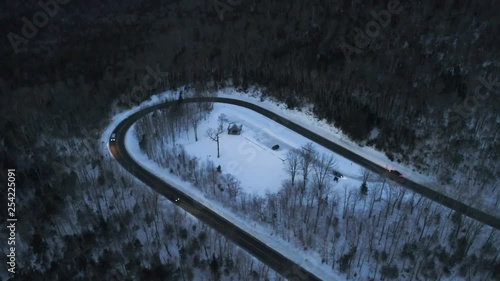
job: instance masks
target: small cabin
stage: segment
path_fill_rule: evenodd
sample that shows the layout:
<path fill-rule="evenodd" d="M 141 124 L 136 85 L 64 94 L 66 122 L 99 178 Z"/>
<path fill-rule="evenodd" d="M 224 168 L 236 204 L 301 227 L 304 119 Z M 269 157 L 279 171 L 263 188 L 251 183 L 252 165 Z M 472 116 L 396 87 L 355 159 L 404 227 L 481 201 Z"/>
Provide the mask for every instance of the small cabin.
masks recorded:
<path fill-rule="evenodd" d="M 228 125 L 228 134 L 231 135 L 240 135 L 242 129 L 242 125 L 238 125 L 234 123 L 232 123 Z"/>

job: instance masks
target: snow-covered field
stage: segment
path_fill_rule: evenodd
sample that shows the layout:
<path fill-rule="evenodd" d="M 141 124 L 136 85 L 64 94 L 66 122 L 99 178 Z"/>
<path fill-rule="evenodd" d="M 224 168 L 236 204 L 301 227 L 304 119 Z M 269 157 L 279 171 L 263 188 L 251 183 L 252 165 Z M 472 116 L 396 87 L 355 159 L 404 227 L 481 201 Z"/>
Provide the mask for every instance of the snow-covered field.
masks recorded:
<path fill-rule="evenodd" d="M 194 133 L 186 135 L 182 133 L 177 141 L 178 145 L 183 145 L 190 155 L 196 156 L 201 160 L 212 160 L 217 165 L 221 166 L 223 173 L 231 174 L 241 181 L 241 185 L 245 192 L 263 195 L 267 192 L 273 193 L 279 191 L 282 180 L 288 178 L 288 173 L 285 166 L 286 153 L 295 148 L 299 149 L 311 141 L 306 138 L 279 124 L 251 110 L 237 106 L 228 104 L 214 103 L 212 112 L 207 119 L 200 124 L 198 130 L 199 140 L 195 142 Z M 242 131 L 240 135 L 229 135 L 226 131 L 220 135 L 220 158 L 217 158 L 217 151 L 216 142 L 204 135 L 207 129 L 216 126 L 218 117 L 225 113 L 229 123 L 235 123 L 242 126 Z M 342 180 L 351 185 L 359 186 L 361 183 L 360 179 L 359 166 L 340 156 L 335 155 L 337 170 L 345 176 Z M 319 153 L 332 154 L 329 150 L 316 144 Z M 276 144 L 280 147 L 277 151 L 270 149 Z"/>

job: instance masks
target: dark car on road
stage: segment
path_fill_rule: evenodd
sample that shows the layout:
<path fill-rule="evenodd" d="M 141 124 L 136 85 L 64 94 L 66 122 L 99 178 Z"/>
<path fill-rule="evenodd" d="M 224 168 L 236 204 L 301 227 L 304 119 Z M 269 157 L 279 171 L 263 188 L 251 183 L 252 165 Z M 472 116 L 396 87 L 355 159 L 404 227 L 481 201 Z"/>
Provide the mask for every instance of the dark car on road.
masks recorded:
<path fill-rule="evenodd" d="M 403 177 L 403 176 L 399 171 L 395 170 L 389 170 L 390 173 L 399 177 Z"/>
<path fill-rule="evenodd" d="M 112 133 L 110 139 L 111 142 L 115 142 L 116 140 L 116 134 L 114 133 Z"/>

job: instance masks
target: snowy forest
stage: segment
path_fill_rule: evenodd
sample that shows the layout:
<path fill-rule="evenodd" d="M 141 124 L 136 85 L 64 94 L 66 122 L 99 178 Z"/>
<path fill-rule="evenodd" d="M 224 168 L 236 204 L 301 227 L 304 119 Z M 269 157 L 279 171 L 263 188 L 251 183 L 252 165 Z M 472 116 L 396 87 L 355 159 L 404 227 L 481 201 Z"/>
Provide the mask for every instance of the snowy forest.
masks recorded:
<path fill-rule="evenodd" d="M 57 147 L 66 153 L 78 151 L 70 157 L 90 159 L 89 166 L 74 166 L 68 174 L 59 174 L 65 181 L 61 184 L 56 184 L 57 177 L 51 177 L 52 185 L 46 186 L 48 192 L 38 186 L 30 199 L 23 196 L 22 200 L 32 200 L 45 207 L 42 211 L 21 209 L 18 215 L 22 219 L 34 216 L 34 221 L 42 221 L 47 223 L 31 226 L 23 224 L 16 242 L 18 254 L 18 264 L 14 280 L 106 280 L 115 281 L 138 280 L 262 280 L 274 278 L 275 273 L 229 241 L 192 217 L 118 167 L 117 162 L 109 157 L 97 156 L 91 152 L 100 151 L 95 142 L 74 140 L 57 142 Z M 47 176 L 43 171 L 29 176 Z M 80 185 L 86 188 L 76 188 Z"/>
<path fill-rule="evenodd" d="M 143 208 L 143 200 L 162 201 L 118 167 L 114 161 L 101 157 L 99 137 L 114 114 L 138 104 L 157 93 L 184 85 L 223 85 L 228 81 L 243 89 L 255 84 L 265 89 L 265 95 L 294 108 L 311 104 L 318 118 L 329 121 L 362 145 L 373 145 L 396 161 L 415 165 L 417 170 L 434 175 L 454 190 L 481 205 L 484 198 L 499 200 L 498 177 L 500 158 L 498 79 L 500 75 L 498 59 L 498 1 L 444 0 L 401 1 L 402 11 L 365 47 L 351 55 L 348 63 L 341 46 L 343 42 L 353 45 L 357 30 L 363 30 L 373 18 L 371 12 L 385 10 L 388 3 L 376 1 L 244 1 L 225 12 L 222 21 L 211 0 L 151 1 L 73 0 L 62 6 L 34 36 L 15 47 L 8 37 L 10 33 L 23 37 L 24 16 L 29 22 L 41 8 L 36 1 L 4 1 L 0 3 L 0 33 L 5 38 L 0 47 L 0 129 L 2 133 L 0 152 L 3 170 L 15 168 L 18 174 L 17 193 L 19 271 L 15 280 L 86 280 L 96 276 L 111 280 L 114 273 L 118 280 L 149 278 L 153 269 L 178 279 L 194 274 L 210 276 L 214 253 L 221 274 L 227 270 L 226 256 L 242 256 L 239 268 L 229 272 L 229 276 L 272 276 L 272 272 L 237 249 L 220 237 L 181 212 L 185 225 L 175 225 L 156 216 L 151 221 L 152 228 L 140 218 L 154 211 Z M 441 229 L 434 215 L 441 208 L 415 195 L 414 201 L 398 201 L 404 189 L 372 186 L 365 195 L 359 193 L 359 187 L 347 187 L 345 195 L 317 195 L 313 178 L 304 183 L 298 170 L 295 180 L 283 186 L 290 194 L 258 198 L 250 215 L 276 229 L 277 233 L 291 233 L 290 239 L 305 247 L 318 248 L 315 240 L 301 232 L 301 227 L 286 220 L 286 213 L 302 214 L 309 225 L 317 224 L 317 233 L 328 233 L 328 242 L 346 246 L 333 254 L 329 245 L 323 246 L 325 262 L 353 277 L 363 262 L 372 261 L 390 277 L 396 270 L 400 276 L 440 276 L 453 268 L 466 277 L 477 271 L 478 276 L 495 278 L 487 263 L 499 259 L 493 255 L 498 235 L 458 215 L 445 210 L 439 214 L 440 221 L 450 221 L 449 228 Z M 203 237 L 213 253 L 195 250 L 189 258 L 199 257 L 198 267 L 179 268 L 180 249 L 195 239 L 201 244 Z M 427 264 L 413 263 L 411 255 L 402 259 L 398 250 L 407 243 L 415 255 L 434 256 Z M 140 91 L 135 91 L 152 69 L 156 71 L 159 83 Z M 390 232 L 395 228 L 408 228 L 400 240 L 393 239 Z M 355 238 L 367 242 L 350 252 L 349 240 Z M 136 243 L 134 236 L 123 229 L 143 233 L 146 242 Z M 167 202 L 158 205 L 169 215 L 177 211 Z M 178 168 L 170 163 L 174 173 L 190 175 L 180 162 Z M 163 248 L 153 244 L 157 234 L 165 238 Z M 289 187 L 305 185 L 300 196 Z M 341 226 L 325 228 L 327 218 L 336 223 Z M 199 166 L 195 171 L 210 173 L 210 168 Z M 214 200 L 229 195 L 215 191 Z M 276 217 L 266 207 L 275 203 Z M 392 200 L 376 201 L 381 193 Z M 377 139 L 368 138 L 374 130 L 379 132 Z M 1 189 L 2 197 L 7 197 L 7 189 Z M 162 254 L 168 248 L 173 257 Z M 279 198 L 289 198 L 287 205 Z M 342 264 L 336 262 L 346 254 Z M 406 220 L 398 216 L 407 213 Z"/>

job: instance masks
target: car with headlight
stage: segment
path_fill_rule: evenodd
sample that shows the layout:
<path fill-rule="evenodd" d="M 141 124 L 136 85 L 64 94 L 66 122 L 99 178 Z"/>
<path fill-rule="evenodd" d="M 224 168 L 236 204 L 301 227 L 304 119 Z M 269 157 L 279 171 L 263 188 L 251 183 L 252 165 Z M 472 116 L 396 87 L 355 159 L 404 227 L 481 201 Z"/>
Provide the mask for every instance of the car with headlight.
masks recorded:
<path fill-rule="evenodd" d="M 399 177 L 403 177 L 403 176 L 399 171 L 395 170 L 389 170 L 390 173 L 394 175 Z"/>
<path fill-rule="evenodd" d="M 344 175 L 343 174 L 339 172 L 334 170 L 333 173 L 334 177 L 341 178 L 339 179 L 344 178 Z"/>

